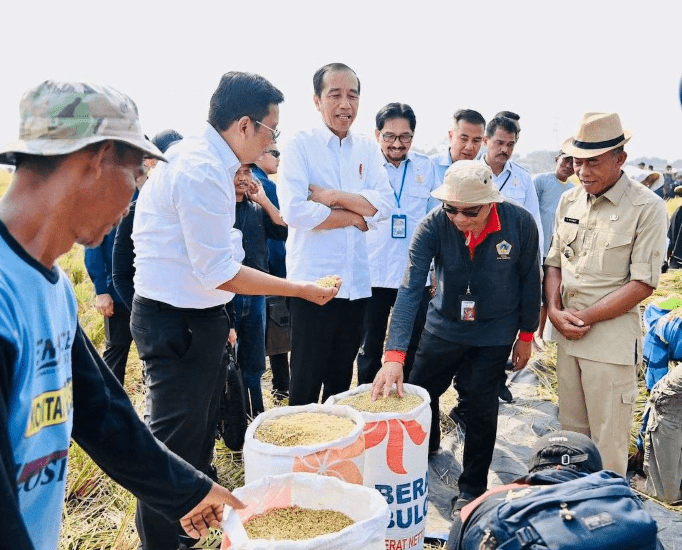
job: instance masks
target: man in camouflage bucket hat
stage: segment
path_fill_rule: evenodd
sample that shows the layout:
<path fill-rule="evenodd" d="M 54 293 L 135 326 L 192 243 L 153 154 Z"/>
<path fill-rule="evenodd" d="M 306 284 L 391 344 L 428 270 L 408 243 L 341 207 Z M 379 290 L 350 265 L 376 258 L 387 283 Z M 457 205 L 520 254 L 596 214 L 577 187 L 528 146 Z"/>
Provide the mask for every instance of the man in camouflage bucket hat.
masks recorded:
<path fill-rule="evenodd" d="M 126 96 L 109 87 L 47 81 L 25 94 L 21 102 L 20 140 L 0 150 L 0 162 L 16 164 L 14 179 L 0 203 L 0 381 L 0 529 L 2 540 L 15 549 L 57 549 L 65 488 L 68 453 L 71 435 L 107 474 L 169 519 L 180 520 L 187 533 L 195 537 L 220 524 L 223 504 L 243 506 L 228 490 L 216 484 L 158 442 L 138 417 L 124 391 L 77 323 L 77 300 L 67 277 L 54 262 L 76 242 L 96 246 L 126 212 L 137 178 L 144 176 L 142 162 L 145 155 L 165 160 L 158 149 L 145 140 L 140 130 L 136 105 Z"/>

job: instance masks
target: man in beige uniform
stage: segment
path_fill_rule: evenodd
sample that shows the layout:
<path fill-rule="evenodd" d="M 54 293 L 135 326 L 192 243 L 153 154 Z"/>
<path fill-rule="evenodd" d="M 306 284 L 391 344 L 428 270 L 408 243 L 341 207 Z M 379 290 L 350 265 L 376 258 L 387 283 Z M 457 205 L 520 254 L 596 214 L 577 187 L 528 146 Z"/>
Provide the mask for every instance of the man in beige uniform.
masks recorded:
<path fill-rule="evenodd" d="M 557 329 L 558 356 L 557 367 L 561 429 L 584 433 L 594 440 L 602 455 L 605 468 L 625 475 L 634 401 L 636 396 L 636 366 L 641 358 L 641 331 L 638 304 L 652 293 L 657 284 L 665 253 L 666 213 L 663 201 L 647 188 L 629 179 L 621 169 L 627 157 L 622 147 L 631 137 L 628 131 L 623 132 L 618 114 L 586 113 L 576 136 L 567 140 L 561 150 L 574 157 L 574 169 L 582 185 L 563 194 L 558 206 L 552 243 L 545 262 L 547 268 L 545 282 L 549 318 Z"/>

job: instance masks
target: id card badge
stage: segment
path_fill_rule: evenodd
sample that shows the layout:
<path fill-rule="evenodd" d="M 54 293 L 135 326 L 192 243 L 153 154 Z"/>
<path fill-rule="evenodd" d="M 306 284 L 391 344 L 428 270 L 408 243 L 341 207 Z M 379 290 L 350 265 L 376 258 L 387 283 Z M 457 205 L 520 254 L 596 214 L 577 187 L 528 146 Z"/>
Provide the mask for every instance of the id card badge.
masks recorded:
<path fill-rule="evenodd" d="M 399 238 L 403 239 L 406 238 L 406 230 L 407 220 L 406 215 L 401 215 L 395 214 L 392 215 L 391 228 L 391 234 L 392 238 Z"/>
<path fill-rule="evenodd" d="M 473 322 L 476 320 L 477 308 L 477 297 L 471 294 L 467 294 L 463 295 L 460 295 L 459 298 L 460 320 L 463 322 Z"/>

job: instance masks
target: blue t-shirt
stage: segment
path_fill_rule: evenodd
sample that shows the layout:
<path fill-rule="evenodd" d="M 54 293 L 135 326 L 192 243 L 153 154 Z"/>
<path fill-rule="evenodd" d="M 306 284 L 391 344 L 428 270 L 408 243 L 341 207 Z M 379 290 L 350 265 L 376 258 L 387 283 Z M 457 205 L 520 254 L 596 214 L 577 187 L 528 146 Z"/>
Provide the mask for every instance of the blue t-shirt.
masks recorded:
<path fill-rule="evenodd" d="M 47 269 L 27 254 L 0 222 L 0 337 L 10 349 L 14 347 L 15 360 L 9 387 L 8 412 L 8 430 L 15 466 L 15 477 L 20 511 L 35 549 L 53 550 L 57 549 L 66 482 L 68 451 L 73 422 L 71 349 L 77 328 L 77 302 L 68 278 L 59 268 Z"/>

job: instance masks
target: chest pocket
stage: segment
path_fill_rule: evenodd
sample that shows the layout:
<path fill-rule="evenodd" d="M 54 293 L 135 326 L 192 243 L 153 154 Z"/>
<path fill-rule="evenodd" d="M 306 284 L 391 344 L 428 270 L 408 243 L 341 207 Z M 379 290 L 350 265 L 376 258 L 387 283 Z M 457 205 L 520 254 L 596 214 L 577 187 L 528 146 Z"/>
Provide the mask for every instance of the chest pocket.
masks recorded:
<path fill-rule="evenodd" d="M 611 232 L 607 232 L 597 242 L 597 254 L 599 254 L 599 268 L 602 272 L 614 275 L 625 276 L 629 273 L 633 236 L 630 234 Z"/>
<path fill-rule="evenodd" d="M 559 251 L 564 260 L 570 261 L 577 258 L 577 247 L 576 249 L 578 231 L 579 229 L 578 225 L 566 223 L 565 222 L 560 224 L 556 231 L 556 236 L 558 236 L 559 241 L 557 244 Z"/>

